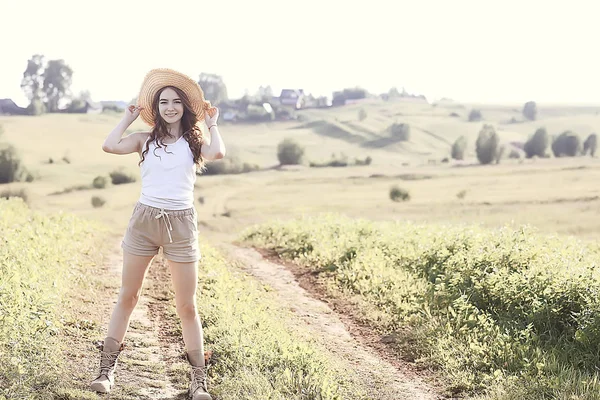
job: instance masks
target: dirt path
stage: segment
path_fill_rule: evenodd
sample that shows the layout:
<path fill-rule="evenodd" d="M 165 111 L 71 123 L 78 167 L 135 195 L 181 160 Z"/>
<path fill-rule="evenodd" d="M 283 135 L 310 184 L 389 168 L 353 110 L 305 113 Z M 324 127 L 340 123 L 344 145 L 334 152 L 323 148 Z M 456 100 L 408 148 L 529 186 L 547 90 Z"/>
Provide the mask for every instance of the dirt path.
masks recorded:
<path fill-rule="evenodd" d="M 253 249 L 240 247 L 226 243 L 221 243 L 216 245 L 231 259 L 238 260 L 246 271 L 273 288 L 278 294 L 285 305 L 297 315 L 299 319 L 313 331 L 315 336 L 320 338 L 329 351 L 356 368 L 366 381 L 371 384 L 373 398 L 381 400 L 430 400 L 442 398 L 415 373 L 407 365 L 397 361 L 393 363 L 383 358 L 372 348 L 367 345 L 368 340 L 361 340 L 360 335 L 352 334 L 360 331 L 357 327 L 348 327 L 352 324 L 347 317 L 343 320 L 327 303 L 317 299 L 302 287 L 292 272 L 282 265 L 271 262 L 262 257 L 260 253 Z"/>
<path fill-rule="evenodd" d="M 148 399 L 186 399 L 189 374 L 187 365 L 182 357 L 183 351 L 183 343 L 179 335 L 173 334 L 174 326 L 180 322 L 174 319 L 174 313 L 169 310 L 172 306 L 172 295 L 170 291 L 170 275 L 165 260 L 158 255 L 153 261 L 146 276 L 139 301 L 131 316 L 130 326 L 125 339 L 126 348 L 119 358 L 114 388 L 108 397 L 113 400 Z M 103 267 L 107 284 L 104 293 L 107 297 L 97 302 L 102 309 L 100 321 L 101 332 L 106 332 L 112 311 L 119 292 L 122 263 L 122 253 L 118 247 L 114 251 L 107 259 Z M 97 372 L 98 352 L 86 353 L 93 358 L 85 363 L 92 366 L 88 374 L 90 382 Z"/>
<path fill-rule="evenodd" d="M 222 251 L 226 256 L 252 275 L 275 290 L 282 301 L 299 318 L 297 323 L 309 328 L 312 337 L 318 338 L 328 350 L 346 365 L 357 371 L 363 381 L 368 383 L 373 400 L 434 400 L 443 399 L 413 371 L 406 364 L 390 359 L 386 360 L 377 350 L 375 343 L 369 341 L 368 335 L 352 324 L 351 320 L 337 313 L 325 302 L 317 299 L 317 295 L 304 289 L 293 272 L 283 265 L 268 261 L 256 250 L 233 245 L 221 236 L 213 245 Z M 127 347 L 120 359 L 117 372 L 116 385 L 108 398 L 116 400 L 147 399 L 186 399 L 189 375 L 187 364 L 183 358 L 183 343 L 178 332 L 178 320 L 175 314 L 170 274 L 165 261 L 161 256 L 157 256 L 151 265 L 145 280 L 141 297 L 131 319 L 130 327 L 125 340 Z M 98 302 L 99 323 L 102 332 L 106 332 L 110 316 L 118 295 L 122 264 L 121 251 L 117 248 L 105 262 L 103 267 L 106 285 L 103 291 L 105 298 Z M 85 378 L 93 379 L 97 366 L 97 352 L 86 352 L 88 360 L 82 360 L 89 370 Z"/>

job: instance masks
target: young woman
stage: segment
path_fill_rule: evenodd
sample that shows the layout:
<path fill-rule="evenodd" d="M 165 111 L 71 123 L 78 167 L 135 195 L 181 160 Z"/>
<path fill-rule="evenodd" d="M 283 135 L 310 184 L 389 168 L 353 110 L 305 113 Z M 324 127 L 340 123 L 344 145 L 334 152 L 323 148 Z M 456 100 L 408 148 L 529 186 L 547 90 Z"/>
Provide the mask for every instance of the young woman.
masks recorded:
<path fill-rule="evenodd" d="M 102 147 L 105 152 L 115 154 L 139 153 L 141 170 L 141 192 L 122 242 L 123 256 L 122 284 L 117 302 L 111 317 L 106 338 L 100 347 L 100 375 L 90 384 L 93 390 L 107 394 L 114 385 L 114 373 L 132 312 L 137 303 L 148 266 L 161 247 L 170 267 L 174 289 L 177 313 L 181 321 L 186 354 L 191 367 L 191 382 L 189 397 L 193 400 L 212 400 L 207 388 L 202 329 L 196 307 L 197 263 L 201 257 L 198 246 L 197 215 L 194 206 L 194 186 L 197 168 L 203 168 L 204 162 L 225 157 L 225 147 L 217 126 L 219 112 L 206 101 L 202 90 L 196 81 L 181 73 L 168 69 L 154 69 L 148 73 L 142 84 L 137 105 L 127 109 L 123 118 L 108 136 Z M 137 132 L 123 137 L 124 131 L 140 116 L 152 129 L 147 132 Z M 198 125 L 204 118 L 210 138 L 207 143 Z"/>

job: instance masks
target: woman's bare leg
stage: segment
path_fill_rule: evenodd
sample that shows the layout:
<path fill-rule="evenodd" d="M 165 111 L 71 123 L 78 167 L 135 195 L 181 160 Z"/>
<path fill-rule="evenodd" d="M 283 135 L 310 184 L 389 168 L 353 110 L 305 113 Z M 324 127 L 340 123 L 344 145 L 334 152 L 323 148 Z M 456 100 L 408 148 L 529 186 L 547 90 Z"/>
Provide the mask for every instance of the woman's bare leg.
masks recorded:
<path fill-rule="evenodd" d="M 198 351 L 202 355 L 204 354 L 203 338 L 203 333 L 196 305 L 196 294 L 198 274 L 196 262 L 188 263 L 180 263 L 169 260 L 169 264 L 175 293 L 176 309 L 182 325 L 183 339 L 188 352 Z M 202 356 L 202 360 L 198 360 L 203 366 L 204 360 Z"/>
<path fill-rule="evenodd" d="M 122 282 L 118 299 L 113 311 L 109 325 L 107 335 L 102 346 L 100 361 L 100 373 L 92 382 L 90 386 L 92 390 L 102 393 L 109 393 L 114 385 L 115 380 L 114 376 L 117 362 L 117 358 L 121 351 L 124 338 L 129 325 L 130 317 L 139 299 L 145 275 L 153 256 L 134 256 L 124 251 L 123 261 Z"/>
<path fill-rule="evenodd" d="M 107 336 L 114 339 L 119 342 L 123 341 L 130 322 L 130 317 L 138 302 L 141 292 L 144 279 L 153 256 L 138 256 L 123 252 L 123 259 L 122 282 L 118 300 L 113 310 L 109 325 Z"/>

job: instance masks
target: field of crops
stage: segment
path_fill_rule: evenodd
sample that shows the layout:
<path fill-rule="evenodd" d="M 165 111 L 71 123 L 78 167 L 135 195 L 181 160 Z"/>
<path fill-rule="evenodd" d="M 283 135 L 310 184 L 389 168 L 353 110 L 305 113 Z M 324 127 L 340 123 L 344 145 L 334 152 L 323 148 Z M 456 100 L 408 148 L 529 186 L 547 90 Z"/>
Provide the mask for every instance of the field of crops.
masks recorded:
<path fill-rule="evenodd" d="M 379 223 L 328 214 L 258 225 L 244 232 L 241 240 L 257 247 L 269 249 L 318 275 L 320 283 L 330 296 L 351 300 L 361 318 L 381 333 L 395 338 L 394 345 L 398 357 L 414 360 L 418 365 L 435 369 L 445 378 L 448 391 L 491 399 L 600 399 L 600 385 L 598 372 L 600 347 L 600 303 L 597 265 L 600 258 L 598 248 L 572 238 L 543 235 L 528 227 L 492 230 L 471 226 L 383 222 Z"/>

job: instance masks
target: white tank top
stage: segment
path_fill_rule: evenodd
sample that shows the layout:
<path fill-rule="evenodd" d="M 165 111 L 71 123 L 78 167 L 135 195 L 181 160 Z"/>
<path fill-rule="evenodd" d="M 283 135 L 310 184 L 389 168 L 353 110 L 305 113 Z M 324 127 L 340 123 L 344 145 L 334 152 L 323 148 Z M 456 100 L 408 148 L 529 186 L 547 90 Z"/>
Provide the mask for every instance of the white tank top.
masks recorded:
<path fill-rule="evenodd" d="M 196 179 L 196 165 L 193 161 L 193 154 L 186 139 L 182 136 L 174 143 L 158 148 L 155 141 L 149 143 L 149 149 L 141 166 L 141 177 L 142 185 L 140 199 L 140 203 L 154 207 L 173 210 L 179 210 L 193 207 L 194 201 L 194 186 Z"/>

